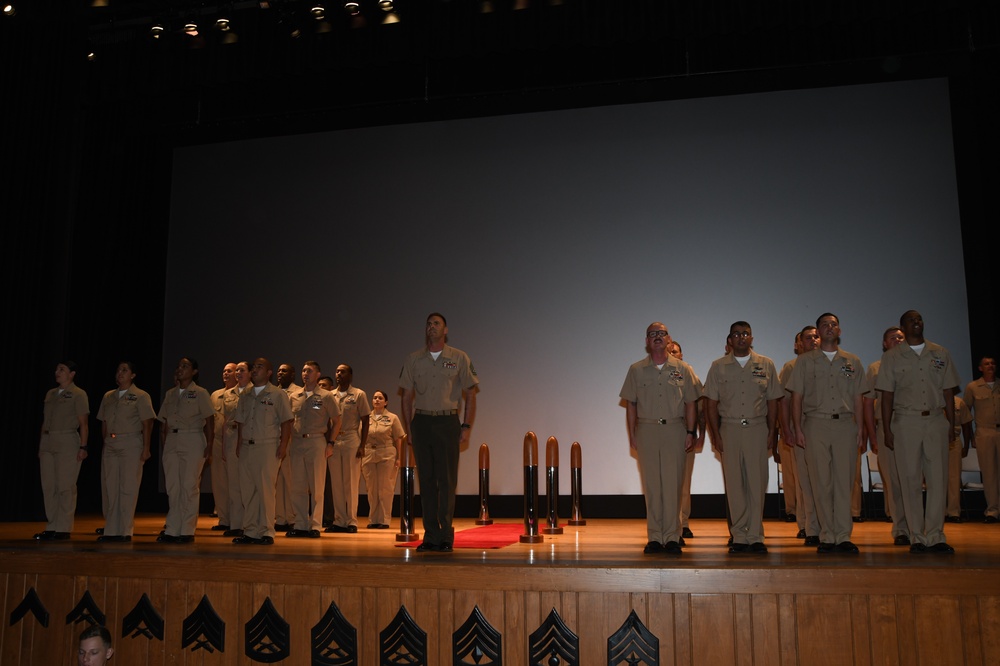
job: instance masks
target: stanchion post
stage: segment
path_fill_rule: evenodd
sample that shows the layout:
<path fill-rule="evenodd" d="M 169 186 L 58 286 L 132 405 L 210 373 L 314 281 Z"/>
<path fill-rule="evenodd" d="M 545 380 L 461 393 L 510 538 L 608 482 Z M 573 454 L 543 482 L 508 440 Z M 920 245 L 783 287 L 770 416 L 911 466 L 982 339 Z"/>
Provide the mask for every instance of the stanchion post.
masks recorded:
<path fill-rule="evenodd" d="M 537 510 L 538 498 L 538 442 L 535 433 L 530 431 L 524 436 L 523 451 L 524 477 L 524 533 L 519 538 L 520 543 L 538 543 L 543 541 L 543 537 L 539 533 Z"/>
<path fill-rule="evenodd" d="M 559 526 L 558 511 L 559 482 L 558 471 L 559 464 L 558 441 L 554 436 L 550 436 L 546 443 L 546 487 L 547 509 L 547 526 L 542 530 L 544 534 L 563 534 L 563 528 Z"/>
<path fill-rule="evenodd" d="M 479 516 L 475 523 L 478 525 L 492 525 L 493 521 L 490 516 L 489 509 L 489 494 L 490 462 L 489 449 L 488 444 L 484 443 L 480 445 L 479 454 Z"/>
<path fill-rule="evenodd" d="M 414 472 L 412 448 L 405 435 L 401 438 L 396 458 L 400 461 L 400 528 L 394 539 L 398 542 L 406 542 L 418 540 L 420 535 L 413 530 L 413 522 Z"/>
<path fill-rule="evenodd" d="M 586 521 L 582 516 L 582 454 L 580 442 L 574 442 L 571 447 L 571 493 L 572 497 L 571 516 L 567 523 L 572 526 L 577 526 L 586 525 Z"/>

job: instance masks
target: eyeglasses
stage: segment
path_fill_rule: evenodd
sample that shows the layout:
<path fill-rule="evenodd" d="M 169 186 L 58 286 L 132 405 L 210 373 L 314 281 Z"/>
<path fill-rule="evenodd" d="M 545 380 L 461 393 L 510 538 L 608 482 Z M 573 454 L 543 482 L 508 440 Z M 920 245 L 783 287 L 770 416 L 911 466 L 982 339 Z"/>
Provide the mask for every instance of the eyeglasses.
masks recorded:
<path fill-rule="evenodd" d="M 745 331 L 741 331 L 737 332 L 732 332 L 729 337 L 736 338 L 748 338 L 752 336 L 751 332 Z"/>
<path fill-rule="evenodd" d="M 662 338 L 668 336 L 668 331 L 664 330 L 653 330 L 647 332 L 647 337 L 651 339 L 658 338 Z"/>

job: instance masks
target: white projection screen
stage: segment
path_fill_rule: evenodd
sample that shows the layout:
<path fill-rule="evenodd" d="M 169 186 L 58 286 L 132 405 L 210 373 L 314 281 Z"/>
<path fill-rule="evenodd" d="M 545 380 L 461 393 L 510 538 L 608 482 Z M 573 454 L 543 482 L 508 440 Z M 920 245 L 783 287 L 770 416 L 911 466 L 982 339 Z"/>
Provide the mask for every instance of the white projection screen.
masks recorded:
<path fill-rule="evenodd" d="M 490 444 L 492 494 L 523 494 L 522 441 L 529 429 L 543 442 L 552 435 L 561 443 L 561 494 L 570 493 L 569 448 L 575 440 L 582 445 L 584 490 L 587 495 L 641 495 L 637 461 L 629 452 L 619 394 L 628 366 L 644 356 L 644 329 L 651 321 L 663 321 L 702 380 L 722 349 L 731 322 L 746 319 L 753 327 L 755 349 L 780 366 L 792 356 L 793 334 L 826 310 L 840 315 L 844 346 L 868 364 L 881 356 L 881 333 L 911 307 L 923 312 L 927 338 L 950 348 L 964 383 L 971 379 L 968 319 L 947 81 L 936 79 L 591 108 L 357 129 L 178 148 L 174 157 L 164 332 L 164 376 L 169 378 L 179 356 L 192 356 L 201 363 L 201 383 L 211 390 L 220 386 L 223 363 L 265 356 L 275 364 L 317 360 L 330 376 L 338 363 L 353 365 L 356 387 L 390 392 L 390 409 L 398 414 L 397 379 L 404 355 L 422 346 L 425 315 L 438 310 L 448 318 L 451 345 L 469 352 L 482 383 L 472 445 L 461 453 L 459 495 L 478 494 L 478 445 Z M 723 493 L 720 465 L 707 444 L 695 464 L 693 494 Z"/>

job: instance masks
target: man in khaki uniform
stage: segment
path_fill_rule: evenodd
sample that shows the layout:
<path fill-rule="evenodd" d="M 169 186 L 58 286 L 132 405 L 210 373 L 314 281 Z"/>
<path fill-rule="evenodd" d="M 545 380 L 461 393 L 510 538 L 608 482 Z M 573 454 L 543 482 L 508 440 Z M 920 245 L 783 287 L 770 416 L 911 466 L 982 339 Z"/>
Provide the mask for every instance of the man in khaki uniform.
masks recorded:
<path fill-rule="evenodd" d="M 730 529 L 733 541 L 729 552 L 766 553 L 762 523 L 764 501 L 768 477 L 768 459 L 776 447 L 778 404 L 784 392 L 778 381 L 777 372 L 772 360 L 752 351 L 752 329 L 746 321 L 738 321 L 731 325 L 727 341 L 733 351 L 712 363 L 705 384 L 707 424 L 715 449 L 722 453 L 726 493 L 732 524 Z"/>
<path fill-rule="evenodd" d="M 705 415 L 703 404 L 701 400 L 703 389 L 701 381 L 695 373 L 695 378 L 700 399 L 696 402 L 696 421 L 697 425 L 694 448 L 686 453 L 684 480 L 681 491 L 680 520 L 682 535 L 680 544 L 684 546 L 684 539 L 695 537 L 689 527 L 689 519 L 691 511 L 691 489 L 695 459 L 697 454 L 702 452 L 706 434 Z M 683 362 L 683 352 L 681 346 L 676 340 L 672 340 L 667 347 L 669 354 Z"/>
<path fill-rule="evenodd" d="M 102 472 L 107 488 L 107 508 L 104 532 L 97 540 L 103 542 L 130 542 L 134 526 L 134 517 L 144 462 L 149 459 L 153 420 L 156 416 L 149 394 L 134 386 L 135 368 L 133 363 L 126 361 L 119 364 L 116 371 L 117 389 L 109 391 L 103 397 L 97 416 L 102 423 L 103 454 L 102 461 Z"/>
<path fill-rule="evenodd" d="M 214 440 L 215 413 L 208 391 L 194 382 L 198 372 L 197 360 L 181 358 L 175 371 L 176 386 L 168 389 L 159 413 L 163 467 L 169 506 L 164 531 L 156 540 L 162 543 L 193 543 L 199 509 L 201 473 L 206 459 L 211 453 L 210 442 Z"/>
<path fill-rule="evenodd" d="M 948 443 L 955 419 L 953 396 L 959 385 L 959 377 L 947 349 L 923 338 L 924 324 L 919 312 L 912 310 L 901 315 L 900 326 L 906 340 L 883 354 L 875 388 L 880 392 L 884 445 L 894 451 L 904 509 L 911 540 L 910 553 L 953 553 L 954 549 L 946 542 L 943 528 L 947 489 L 947 455 Z M 922 491 L 926 482 L 926 503 Z"/>
<path fill-rule="evenodd" d="M 337 388 L 334 396 L 339 405 L 341 417 L 341 430 L 334 442 L 332 453 L 327 460 L 330 476 L 334 518 L 333 523 L 326 531 L 341 533 L 357 533 L 357 510 L 361 471 L 361 459 L 367 440 L 370 424 L 368 416 L 372 412 L 366 394 L 363 390 L 352 386 L 353 371 L 350 365 L 339 364 L 335 373 Z"/>
<path fill-rule="evenodd" d="M 425 347 L 408 355 L 401 370 L 399 385 L 403 392 L 401 402 L 402 424 L 415 454 L 425 535 L 417 551 L 452 552 L 454 537 L 453 519 L 460 447 L 468 444 L 476 414 L 479 382 L 473 365 L 467 354 L 446 344 L 448 329 L 444 316 L 436 312 L 428 315 L 425 325 Z"/>
<path fill-rule="evenodd" d="M 883 484 L 883 498 L 886 515 L 891 517 L 892 524 L 891 535 L 895 546 L 910 546 L 909 531 L 906 522 L 894 452 L 883 444 L 883 430 L 880 426 L 881 420 L 881 409 L 878 391 L 874 390 L 881 362 L 879 360 L 872 363 L 867 369 L 867 380 L 870 391 L 864 397 L 864 403 L 867 434 L 872 451 L 876 453 L 879 473 Z M 896 346 L 905 339 L 901 329 L 897 327 L 890 327 L 884 332 L 882 345 L 883 353 Z"/>
<path fill-rule="evenodd" d="M 275 515 L 276 531 L 286 532 L 295 522 L 296 518 L 292 500 L 293 484 L 290 460 L 288 456 L 280 463 L 276 486 Z M 295 370 L 291 364 L 283 363 L 279 367 L 276 373 L 277 385 L 290 396 L 302 388 L 294 382 Z"/>
<path fill-rule="evenodd" d="M 69 538 L 74 522 L 77 497 L 77 481 L 81 463 L 87 457 L 89 425 L 89 401 L 86 393 L 74 384 L 77 367 L 71 360 L 57 364 L 55 371 L 56 387 L 47 392 L 44 401 L 39 452 L 41 480 L 47 523 L 45 530 L 34 535 L 35 540 L 60 540 Z"/>
<path fill-rule="evenodd" d="M 857 553 L 859 549 L 850 539 L 853 526 L 851 507 L 851 489 L 858 457 L 864 445 L 863 396 L 868 390 L 863 364 L 857 356 L 839 348 L 841 330 L 838 316 L 825 312 L 816 322 L 821 342 L 819 348 L 803 354 L 797 358 L 786 388 L 792 393 L 791 411 L 797 446 L 805 449 L 814 502 L 820 525 L 820 543 L 816 552 L 825 553 L 835 552 Z"/>
<path fill-rule="evenodd" d="M 245 391 L 252 387 L 250 379 L 250 364 L 246 360 L 236 364 L 236 386 L 226 390 L 222 399 L 224 426 L 222 459 L 226 473 L 229 492 L 229 521 L 224 532 L 225 537 L 237 537 L 243 535 L 244 505 L 240 485 L 239 459 L 237 455 L 239 440 L 239 425 L 234 421 L 240 397 Z"/>
<path fill-rule="evenodd" d="M 985 523 L 996 524 L 1000 518 L 1000 386 L 996 382 L 996 360 L 991 357 L 983 357 L 979 363 L 980 378 L 968 384 L 963 397 L 965 404 L 973 411 L 975 424 L 972 446 L 976 447 L 979 464 L 982 474 L 986 502 Z"/>
<path fill-rule="evenodd" d="M 290 467 L 292 474 L 292 500 L 296 523 L 287 533 L 288 537 L 320 538 L 324 505 L 324 488 L 327 469 L 326 460 L 333 452 L 333 441 L 339 433 L 341 421 L 340 408 L 332 393 L 318 386 L 321 370 L 317 361 L 307 361 L 302 368 L 303 387 L 290 393 L 290 405 L 294 419 L 292 431 L 292 439 L 286 464 Z"/>
<path fill-rule="evenodd" d="M 235 544 L 273 545 L 275 506 L 275 486 L 280 462 L 286 455 L 291 436 L 293 418 L 288 395 L 269 381 L 272 374 L 272 364 L 262 357 L 255 360 L 251 368 L 251 379 L 253 386 L 241 394 L 234 419 L 238 426 L 239 437 L 236 453 L 239 459 L 240 486 L 244 507 L 243 535 L 232 539 Z"/>
<path fill-rule="evenodd" d="M 667 348 L 671 340 L 664 324 L 656 321 L 647 327 L 645 337 L 648 356 L 630 366 L 619 396 L 625 402 L 627 434 L 630 450 L 636 453 L 642 475 L 647 517 L 647 543 L 644 549 L 645 554 L 680 554 L 682 534 L 680 511 L 687 453 L 693 452 L 696 435 L 696 403 L 700 396 L 698 381 L 691 367 L 668 353 Z"/>
<path fill-rule="evenodd" d="M 225 420 L 225 404 L 226 392 L 237 386 L 236 375 L 237 364 L 233 362 L 225 364 L 222 375 L 224 387 L 215 391 L 211 395 L 212 406 L 215 411 L 214 436 L 211 455 L 209 461 L 212 489 L 218 523 L 210 528 L 215 531 L 222 531 L 229 530 L 231 525 L 229 500 L 230 492 L 224 454 Z M 233 399 L 233 410 L 237 400 Z"/>

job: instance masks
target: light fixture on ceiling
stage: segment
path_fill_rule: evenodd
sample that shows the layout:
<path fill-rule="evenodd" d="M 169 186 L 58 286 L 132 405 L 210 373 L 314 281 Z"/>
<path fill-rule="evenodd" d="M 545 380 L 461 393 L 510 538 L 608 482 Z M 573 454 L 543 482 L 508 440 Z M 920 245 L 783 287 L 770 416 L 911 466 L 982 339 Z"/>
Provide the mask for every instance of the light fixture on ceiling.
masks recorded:
<path fill-rule="evenodd" d="M 189 20 L 185 22 L 183 29 L 184 34 L 190 37 L 196 37 L 199 35 L 199 31 L 197 23 L 193 20 Z"/>
<path fill-rule="evenodd" d="M 7 16 L 15 16 L 17 12 L 16 6 L 12 3 L 5 3 L 2 10 L 3 14 Z"/>
<path fill-rule="evenodd" d="M 317 2 L 313 4 L 310 10 L 310 13 L 316 21 L 323 21 L 325 18 L 325 13 L 326 11 L 324 5 L 321 3 Z"/>
<path fill-rule="evenodd" d="M 160 39 L 163 34 L 164 34 L 165 30 L 164 26 L 160 23 L 154 23 L 150 28 L 149 32 L 152 39 Z"/>
<path fill-rule="evenodd" d="M 393 0 L 378 0 L 378 6 L 385 14 L 382 23 L 387 24 L 398 23 L 400 20 L 397 14 L 396 14 Z"/>

